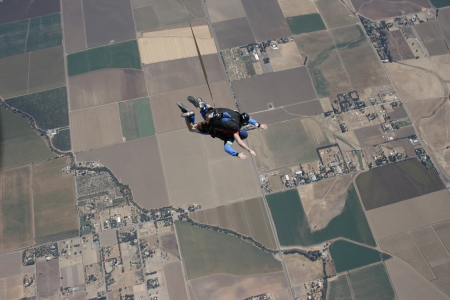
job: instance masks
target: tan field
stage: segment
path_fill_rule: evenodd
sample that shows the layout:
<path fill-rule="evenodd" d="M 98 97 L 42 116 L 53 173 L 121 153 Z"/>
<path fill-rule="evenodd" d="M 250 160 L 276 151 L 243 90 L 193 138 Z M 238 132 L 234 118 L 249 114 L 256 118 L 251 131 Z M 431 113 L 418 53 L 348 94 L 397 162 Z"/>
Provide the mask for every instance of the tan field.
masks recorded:
<path fill-rule="evenodd" d="M 164 272 L 170 299 L 188 300 L 188 298 L 184 279 L 182 271 L 182 267 L 180 262 L 175 262 L 164 265 Z"/>
<path fill-rule="evenodd" d="M 406 103 L 416 100 L 425 99 L 436 98 L 444 96 L 445 92 L 444 88 L 439 79 L 427 71 L 422 69 L 404 65 L 397 63 L 392 63 L 384 65 L 398 91 L 400 97 L 403 102 Z"/>
<path fill-rule="evenodd" d="M 445 81 L 450 81 L 450 54 L 443 55 L 426 57 L 421 57 L 420 59 L 416 59 L 406 60 L 402 62 L 407 65 L 419 67 L 433 72 L 440 77 Z"/>
<path fill-rule="evenodd" d="M 284 272 L 273 272 L 275 273 L 262 274 L 258 275 L 238 276 L 226 274 L 214 274 L 188 281 L 188 284 L 192 293 L 196 299 L 213 299 L 217 300 L 244 299 L 253 296 L 280 290 L 287 288 L 288 286 L 287 280 Z"/>
<path fill-rule="evenodd" d="M 275 72 L 294 68 L 299 67 L 303 65 L 303 59 L 301 55 L 295 42 L 291 42 L 287 43 L 278 45 L 279 50 L 273 50 L 267 47 L 267 51 L 279 51 L 282 56 L 271 58 L 270 62 Z"/>
<path fill-rule="evenodd" d="M 324 277 L 323 270 L 323 264 L 321 260 L 318 260 L 314 262 L 311 261 L 307 258 L 299 254 L 289 254 L 283 256 L 291 284 L 292 285 L 297 285 L 319 279 Z"/>
<path fill-rule="evenodd" d="M 278 2 L 285 17 L 291 17 L 295 16 L 308 14 L 317 13 L 317 10 L 312 0 L 278 0 Z"/>
<path fill-rule="evenodd" d="M 283 289 L 285 290 L 281 290 L 274 292 L 268 293 L 268 298 L 269 296 L 271 300 L 292 300 L 292 294 L 290 290 L 291 289 Z"/>
<path fill-rule="evenodd" d="M 70 112 L 72 147 L 73 151 L 76 152 L 99 148 L 110 145 L 120 143 L 123 141 L 122 136 L 122 132 L 118 108 L 117 104 L 110 104 L 108 105 L 82 110 Z"/>
<path fill-rule="evenodd" d="M 347 194 L 347 190 L 352 181 L 351 175 L 346 175 L 333 178 L 328 180 L 306 185 L 300 186 L 297 188 L 310 225 L 312 230 L 315 231 L 325 228 L 332 219 L 340 214 L 345 205 Z"/>

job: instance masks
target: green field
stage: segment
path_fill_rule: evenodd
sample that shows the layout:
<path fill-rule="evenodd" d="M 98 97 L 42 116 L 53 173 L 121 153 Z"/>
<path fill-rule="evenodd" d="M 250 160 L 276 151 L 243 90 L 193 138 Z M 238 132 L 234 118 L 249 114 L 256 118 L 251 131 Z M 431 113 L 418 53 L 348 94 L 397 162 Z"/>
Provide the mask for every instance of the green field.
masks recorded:
<path fill-rule="evenodd" d="M 445 6 L 450 6 L 450 1 L 448 0 L 430 0 L 431 4 L 435 7 L 438 8 L 447 7 Z"/>
<path fill-rule="evenodd" d="M 332 243 L 330 247 L 330 253 L 333 259 L 336 268 L 336 272 L 338 273 L 361 267 L 367 265 L 375 263 L 381 261 L 380 253 L 378 251 L 362 246 L 342 240 L 339 240 Z"/>
<path fill-rule="evenodd" d="M 355 180 L 364 205 L 365 209 L 368 210 L 416 197 L 430 193 L 445 188 L 438 175 L 434 169 L 426 170 L 418 159 L 413 158 L 408 160 L 385 166 L 372 169 L 367 172 L 360 174 Z"/>
<path fill-rule="evenodd" d="M 61 130 L 52 138 L 52 142 L 53 146 L 61 151 L 69 151 L 71 148 L 70 129 L 64 129 L 66 130 Z"/>
<path fill-rule="evenodd" d="M 147 98 L 143 98 L 130 101 L 122 102 L 119 103 L 119 110 L 123 136 L 125 137 L 127 141 L 152 135 L 155 133 L 152 117 L 149 99 Z"/>
<path fill-rule="evenodd" d="M 33 175 L 33 191 L 34 211 L 35 233 L 36 239 L 46 240 L 49 236 L 64 235 L 78 229 L 78 215 L 76 210 L 75 191 L 75 184 L 73 176 L 62 176 L 62 168 L 68 165 L 69 161 L 67 158 L 62 158 L 33 165 L 32 169 Z"/>
<path fill-rule="evenodd" d="M 390 282 L 388 275 L 383 263 L 378 263 L 378 264 L 361 269 L 349 272 L 348 276 L 355 300 L 390 300 L 395 299 L 395 294 Z"/>
<path fill-rule="evenodd" d="M 5 251 L 28 246 L 33 244 L 32 202 L 31 187 L 31 177 L 30 166 L 20 168 L 12 169 L 0 173 L 0 189 L 2 192 L 0 196 L 0 251 Z"/>
<path fill-rule="evenodd" d="M 29 19 L 3 24 L 0 25 L 0 58 L 16 55 L 24 53 L 29 22 Z"/>
<path fill-rule="evenodd" d="M 33 132 L 27 120 L 0 107 L 0 131 L 1 135 L 0 146 L 0 168 L 4 168 L 22 165 L 54 157 L 56 155 L 50 151 L 45 141 Z"/>
<path fill-rule="evenodd" d="M 280 262 L 271 255 L 261 250 L 242 240 L 230 235 L 195 227 L 186 222 L 176 221 L 175 224 L 179 242 L 180 249 L 185 265 L 186 273 L 189 280 L 215 273 L 224 273 L 238 275 L 248 275 L 275 272 L 283 270 Z"/>
<path fill-rule="evenodd" d="M 398 127 L 399 128 L 407 126 L 412 125 L 412 121 L 408 118 L 408 119 L 398 121 L 395 123 Z"/>
<path fill-rule="evenodd" d="M 348 300 L 352 299 L 352 297 L 350 287 L 348 282 L 347 277 L 344 273 L 343 275 L 337 276 L 337 279 L 329 282 L 329 291 L 328 295 L 326 299 L 331 300 Z"/>
<path fill-rule="evenodd" d="M 138 47 L 136 39 L 131 41 L 123 42 L 87 50 L 71 54 L 67 56 L 68 75 L 71 76 L 97 70 L 107 68 L 128 68 L 141 69 L 141 65 Z"/>
<path fill-rule="evenodd" d="M 32 94 L 17 97 L 6 100 L 8 104 L 28 114 L 34 118 L 37 126 L 41 129 L 45 130 L 68 126 L 69 125 L 68 112 L 66 87 L 63 87 L 54 89 Z"/>
<path fill-rule="evenodd" d="M 340 237 L 344 237 L 354 241 L 372 246 L 376 246 L 376 244 L 356 193 L 353 184 L 349 188 L 345 205 L 342 213 L 330 221 L 330 223 L 323 229 L 318 231 L 312 232 L 306 216 L 297 190 L 294 189 L 279 193 L 267 195 L 266 197 L 276 228 L 279 240 L 282 246 L 292 246 L 296 245 L 307 246 L 322 243 L 326 241 Z"/>
<path fill-rule="evenodd" d="M 29 81 L 28 90 L 28 94 L 34 93 L 55 88 L 60 87 L 65 85 L 65 76 L 64 59 L 63 46 L 59 46 L 36 51 L 30 53 Z"/>
<path fill-rule="evenodd" d="M 299 34 L 317 31 L 327 29 L 319 13 L 314 13 L 312 14 L 302 15 L 293 17 L 289 17 L 286 19 L 289 26 L 293 34 Z"/>
<path fill-rule="evenodd" d="M 30 21 L 29 29 L 26 48 L 26 52 L 34 51 L 47 48 L 58 46 L 62 44 L 62 38 L 61 17 L 59 13 L 47 15 L 33 18 Z"/>

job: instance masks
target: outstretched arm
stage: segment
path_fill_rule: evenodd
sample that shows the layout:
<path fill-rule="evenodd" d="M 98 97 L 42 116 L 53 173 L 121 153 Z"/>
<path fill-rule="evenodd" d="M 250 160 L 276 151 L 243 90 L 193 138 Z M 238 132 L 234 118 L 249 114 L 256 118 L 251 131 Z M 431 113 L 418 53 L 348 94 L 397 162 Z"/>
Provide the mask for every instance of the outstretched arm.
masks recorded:
<path fill-rule="evenodd" d="M 256 153 L 246 145 L 244 141 L 240 138 L 239 133 L 239 132 L 235 133 L 234 133 L 233 137 L 242 148 L 248 151 L 254 156 L 256 156 Z"/>
<path fill-rule="evenodd" d="M 258 127 L 261 131 L 261 129 L 267 130 L 268 128 L 269 127 L 265 124 L 261 124 L 255 120 L 253 119 L 249 119 L 249 123 L 253 125 Z"/>
<path fill-rule="evenodd" d="M 239 157 L 241 159 L 245 159 L 248 157 L 243 153 L 239 153 L 235 150 L 232 147 L 233 141 L 234 143 L 234 138 L 230 138 L 229 140 L 225 142 L 224 146 L 224 150 L 229 154 L 233 156 Z"/>

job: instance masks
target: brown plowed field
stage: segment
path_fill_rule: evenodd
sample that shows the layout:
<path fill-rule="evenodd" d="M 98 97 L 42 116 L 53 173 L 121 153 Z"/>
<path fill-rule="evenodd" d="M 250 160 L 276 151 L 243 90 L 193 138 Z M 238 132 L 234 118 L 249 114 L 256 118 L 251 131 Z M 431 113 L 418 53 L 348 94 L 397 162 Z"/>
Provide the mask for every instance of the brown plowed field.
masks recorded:
<path fill-rule="evenodd" d="M 0 24 L 2 24 L 24 19 L 36 17 L 50 14 L 55 13 L 60 11 L 60 0 L 47 0 L 43 1 L 27 0 L 6 0 L 1 2 L 0 3 Z"/>
<path fill-rule="evenodd" d="M 60 287 L 60 282 L 59 261 L 57 258 L 47 262 L 44 257 L 41 257 L 36 260 L 37 285 L 39 296 L 45 296 L 49 294 L 57 291 Z"/>
<path fill-rule="evenodd" d="M 249 297 L 288 288 L 288 284 L 286 276 L 284 272 L 275 272 L 273 273 L 243 276 L 238 276 L 227 274 L 214 274 L 188 281 L 193 295 L 198 299 L 204 300 L 211 299 L 221 300 L 238 299 L 244 299 Z"/>
<path fill-rule="evenodd" d="M 122 136 L 122 132 L 118 108 L 117 104 L 110 104 L 108 105 L 70 112 L 71 132 L 72 148 L 74 152 L 76 152 L 99 148 L 110 145 L 120 143 L 123 141 Z"/>
<path fill-rule="evenodd" d="M 97 161 L 108 167 L 121 182 L 130 186 L 134 199 L 138 204 L 147 209 L 151 209 L 158 208 L 169 205 L 166 185 L 161 163 L 160 153 L 155 135 L 144 138 L 135 140 L 95 150 L 88 151 L 76 154 L 76 161 Z"/>
<path fill-rule="evenodd" d="M 180 262 L 175 262 L 164 265 L 164 273 L 167 285 L 167 289 L 169 293 L 169 298 L 171 299 L 188 300 L 187 292 Z"/>
<path fill-rule="evenodd" d="M 145 83 L 144 75 L 142 71 L 127 69 L 104 69 L 69 77 L 70 110 L 72 111 L 106 104 L 145 97 L 147 94 Z"/>
<path fill-rule="evenodd" d="M 0 172 L 0 252 L 32 245 L 34 242 L 33 215 L 32 209 L 31 170 L 29 166 L 23 167 Z"/>
<path fill-rule="evenodd" d="M 414 55 L 408 45 L 405 38 L 402 33 L 398 30 L 396 31 L 388 31 L 387 30 L 386 35 L 388 39 L 388 48 L 390 49 L 390 53 L 392 56 L 393 61 L 399 61 L 403 60 L 412 59 L 414 58 Z"/>
<path fill-rule="evenodd" d="M 218 22 L 213 24 L 213 27 L 221 50 L 237 47 L 256 42 L 254 37 L 253 33 L 250 27 L 248 19 L 245 17 L 240 18 Z"/>
<path fill-rule="evenodd" d="M 82 5 L 81 0 L 62 0 L 62 14 L 63 28 L 65 49 L 67 54 L 73 53 L 79 51 L 87 49 L 85 34 L 83 18 Z"/>

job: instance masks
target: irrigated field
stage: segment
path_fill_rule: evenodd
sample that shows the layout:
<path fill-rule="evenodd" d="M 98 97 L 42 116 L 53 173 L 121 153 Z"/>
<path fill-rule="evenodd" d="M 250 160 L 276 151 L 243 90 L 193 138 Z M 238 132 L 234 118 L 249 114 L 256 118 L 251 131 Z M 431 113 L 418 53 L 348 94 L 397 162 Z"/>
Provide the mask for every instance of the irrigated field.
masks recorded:
<path fill-rule="evenodd" d="M 155 133 L 150 107 L 150 103 L 148 98 L 137 99 L 137 100 L 122 102 L 119 103 L 119 109 L 120 117 L 122 128 L 122 133 L 126 140 L 130 140 L 143 137 L 149 136 Z"/>
<path fill-rule="evenodd" d="M 347 200 L 342 213 L 338 216 L 331 220 L 327 227 L 321 230 L 313 232 L 307 219 L 301 202 L 297 190 L 290 190 L 283 192 L 266 196 L 276 228 L 279 240 L 282 246 L 289 246 L 298 245 L 307 246 L 322 243 L 333 238 L 343 237 L 372 246 L 376 245 L 353 185 L 351 185 L 348 191 Z"/>
<path fill-rule="evenodd" d="M 0 160 L 0 168 L 12 167 L 26 164 L 54 157 L 56 155 L 50 151 L 45 141 L 36 134 L 31 128 L 27 120 L 0 107 Z"/>
<path fill-rule="evenodd" d="M 329 287 L 329 292 L 326 299 L 333 300 L 353 300 L 351 292 L 346 273 L 337 277 L 336 280 L 330 281 L 329 283 L 330 289 Z"/>
<path fill-rule="evenodd" d="M 31 180 L 31 170 L 29 166 L 23 167 L 0 172 L 0 252 L 28 246 L 33 244 L 33 222 Z"/>
<path fill-rule="evenodd" d="M 186 274 L 189 279 L 193 279 L 204 276 L 216 273 L 224 273 L 236 275 L 249 275 L 282 271 L 281 263 L 271 255 L 255 247 L 250 244 L 230 235 L 195 227 L 186 222 L 176 221 L 175 223 L 180 246 L 181 253 L 185 264 Z"/>
<path fill-rule="evenodd" d="M 348 276 L 355 300 L 391 300 L 395 298 L 395 294 L 390 282 L 388 275 L 384 266 L 382 263 L 378 263 L 378 264 L 368 267 L 350 272 Z"/>
<path fill-rule="evenodd" d="M 36 125 L 41 129 L 45 130 L 68 126 L 69 124 L 67 102 L 66 87 L 64 87 L 54 89 L 41 92 L 8 99 L 6 102 L 10 105 L 30 115 L 36 121 Z"/>
<path fill-rule="evenodd" d="M 35 233 L 36 238 L 45 240 L 46 236 L 52 236 L 56 239 L 58 235 L 65 235 L 70 231 L 76 231 L 78 234 L 78 218 L 75 206 L 75 184 L 74 179 L 71 175 L 63 176 L 62 168 L 69 164 L 66 158 L 59 159 L 33 165 L 33 195 L 34 211 Z"/>
<path fill-rule="evenodd" d="M 71 148 L 71 146 L 70 129 L 63 129 L 65 130 L 60 130 L 52 139 L 52 145 L 56 148 L 62 151 L 69 151 Z"/>
<path fill-rule="evenodd" d="M 25 46 L 29 23 L 30 19 L 25 19 L 27 20 L 23 20 L 0 25 L 0 58 L 16 55 L 24 53 Z"/>
<path fill-rule="evenodd" d="M 138 48 L 136 40 L 132 40 L 126 42 L 100 47 L 67 55 L 67 67 L 69 76 L 71 76 L 105 68 L 128 68 L 141 69 L 141 65 Z"/>
<path fill-rule="evenodd" d="M 269 220 L 262 198 L 255 198 L 249 200 L 233 203 L 228 205 L 195 212 L 191 214 L 191 218 L 200 223 L 226 228 L 240 233 L 253 238 L 267 247 L 274 250 L 276 246 L 275 240 L 271 231 Z"/>
<path fill-rule="evenodd" d="M 361 267 L 367 265 L 381 261 L 380 253 L 375 250 L 342 240 L 339 240 L 332 243 L 329 249 L 336 268 L 336 272 L 338 273 Z"/>
<path fill-rule="evenodd" d="M 249 141 L 250 147 L 257 153 L 256 160 L 258 168 L 265 171 L 315 160 L 318 159 L 316 148 L 334 143 L 333 136 L 326 131 L 318 124 L 307 118 L 303 119 L 298 119 L 271 125 L 267 131 L 260 131 L 252 132 Z"/>
<path fill-rule="evenodd" d="M 307 67 L 312 79 L 316 92 L 319 97 L 324 97 L 334 95 L 351 90 L 351 86 L 346 73 L 335 46 L 328 31 L 323 31 L 319 32 L 315 32 L 294 37 L 299 48 L 302 54 L 308 57 L 307 63 Z"/>
<path fill-rule="evenodd" d="M 418 159 L 412 159 L 390 165 L 373 169 L 367 172 L 360 174 L 356 179 L 356 183 L 364 205 L 366 210 L 372 209 L 423 195 L 443 189 L 444 185 L 434 169 L 426 170 Z"/>
<path fill-rule="evenodd" d="M 321 30 L 326 29 L 326 27 L 320 15 L 321 14 L 314 13 L 313 14 L 301 15 L 287 18 L 287 21 L 292 33 L 295 34 L 299 34 L 317 31 Z"/>
<path fill-rule="evenodd" d="M 47 48 L 58 46 L 62 44 L 62 39 L 61 18 L 60 13 L 54 13 L 56 14 L 47 15 L 39 17 L 33 18 L 30 21 L 27 38 L 26 52 L 34 51 Z"/>

